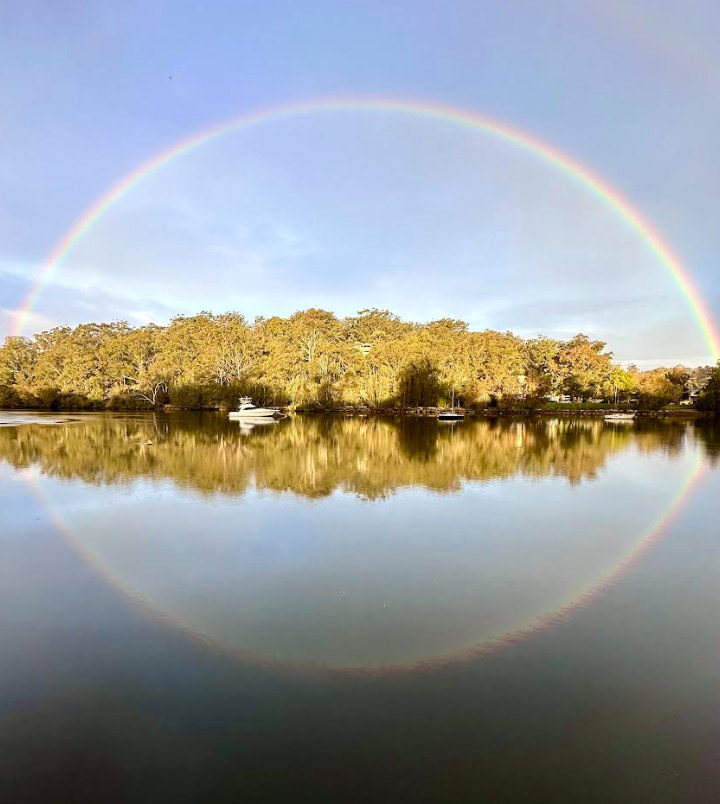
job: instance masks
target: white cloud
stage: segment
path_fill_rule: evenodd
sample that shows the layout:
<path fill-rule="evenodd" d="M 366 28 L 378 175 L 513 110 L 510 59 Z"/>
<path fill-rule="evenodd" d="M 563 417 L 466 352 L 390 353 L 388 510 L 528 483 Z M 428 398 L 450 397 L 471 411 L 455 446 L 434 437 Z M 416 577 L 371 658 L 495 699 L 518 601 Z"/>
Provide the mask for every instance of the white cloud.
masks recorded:
<path fill-rule="evenodd" d="M 45 330 L 51 328 L 54 324 L 51 318 L 44 314 L 30 311 L 26 312 L 5 308 L 0 308 L 0 332 L 3 336 L 12 334 L 17 331 L 18 324 L 22 324 L 24 332 L 33 331 L 33 332 Z"/>
<path fill-rule="evenodd" d="M 141 311 L 128 311 L 129 316 L 142 324 L 160 324 L 164 322 L 156 315 Z"/>

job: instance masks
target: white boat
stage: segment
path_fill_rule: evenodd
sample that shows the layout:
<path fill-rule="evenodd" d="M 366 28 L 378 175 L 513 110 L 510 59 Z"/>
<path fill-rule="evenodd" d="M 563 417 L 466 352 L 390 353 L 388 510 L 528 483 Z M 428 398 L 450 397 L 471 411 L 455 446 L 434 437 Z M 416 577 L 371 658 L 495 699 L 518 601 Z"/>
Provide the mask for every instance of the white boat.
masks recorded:
<path fill-rule="evenodd" d="M 258 407 L 254 405 L 250 397 L 241 397 L 239 401 L 238 409 L 229 413 L 229 418 L 234 419 L 253 420 L 280 417 L 280 411 L 274 408 L 270 408 Z"/>
<path fill-rule="evenodd" d="M 464 413 L 456 412 L 454 408 L 454 390 L 452 391 L 451 412 L 443 412 L 438 414 L 437 419 L 440 421 L 460 421 L 464 419 Z"/>
<path fill-rule="evenodd" d="M 630 422 L 634 421 L 635 417 L 635 413 L 614 413 L 612 414 L 606 414 L 604 417 L 606 421 L 617 422 Z"/>

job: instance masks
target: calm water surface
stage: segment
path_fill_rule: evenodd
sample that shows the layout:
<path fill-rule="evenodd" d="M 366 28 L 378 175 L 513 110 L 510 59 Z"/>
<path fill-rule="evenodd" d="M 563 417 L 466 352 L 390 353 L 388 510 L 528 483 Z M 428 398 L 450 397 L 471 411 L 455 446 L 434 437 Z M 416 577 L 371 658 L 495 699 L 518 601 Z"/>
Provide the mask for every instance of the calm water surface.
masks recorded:
<path fill-rule="evenodd" d="M 453 426 L 426 420 L 386 420 L 316 416 L 251 427 L 212 414 L 0 414 L 0 792 L 3 801 L 162 801 L 715 802 L 720 800 L 720 542 L 720 430 L 711 422 L 649 421 L 617 425 L 598 420 L 468 421 Z"/>

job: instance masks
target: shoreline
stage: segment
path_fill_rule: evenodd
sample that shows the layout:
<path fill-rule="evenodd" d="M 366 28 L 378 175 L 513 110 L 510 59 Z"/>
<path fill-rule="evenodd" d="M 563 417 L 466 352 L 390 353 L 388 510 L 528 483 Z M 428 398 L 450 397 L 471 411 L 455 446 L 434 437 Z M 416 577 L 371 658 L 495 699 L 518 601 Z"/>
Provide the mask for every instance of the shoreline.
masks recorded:
<path fill-rule="evenodd" d="M 561 407 L 546 408 L 542 407 L 495 408 L 475 409 L 455 408 L 455 412 L 461 413 L 468 419 L 556 417 L 596 418 L 618 413 L 633 413 L 636 418 L 659 418 L 706 419 L 715 418 L 715 412 L 691 409 L 656 409 Z M 438 407 L 388 408 L 374 408 L 362 406 L 343 406 L 323 408 L 317 407 L 287 407 L 281 406 L 277 409 L 286 414 L 356 416 L 362 418 L 376 417 L 391 418 L 436 418 L 438 414 L 450 412 L 450 408 Z M 154 408 L 76 408 L 66 407 L 54 409 L 48 408 L 0 408 L 1 413 L 40 413 L 54 415 L 74 413 L 114 413 L 135 414 L 139 413 L 216 412 L 227 415 L 231 407 L 187 407 L 164 405 Z"/>
<path fill-rule="evenodd" d="M 595 409 L 591 408 L 507 408 L 471 409 L 455 408 L 455 412 L 463 414 L 467 418 L 495 418 L 504 417 L 531 418 L 537 416 L 552 416 L 603 417 L 607 415 L 619 413 L 632 413 L 639 418 L 663 418 L 668 417 L 693 419 L 706 418 L 714 418 L 714 411 L 682 410 L 653 410 L 618 408 Z M 435 418 L 438 414 L 451 412 L 450 408 L 366 408 L 338 407 L 322 409 L 295 408 L 293 412 L 305 415 L 328 414 L 366 417 L 373 416 L 417 418 Z M 288 409 L 280 409 L 286 413 Z"/>

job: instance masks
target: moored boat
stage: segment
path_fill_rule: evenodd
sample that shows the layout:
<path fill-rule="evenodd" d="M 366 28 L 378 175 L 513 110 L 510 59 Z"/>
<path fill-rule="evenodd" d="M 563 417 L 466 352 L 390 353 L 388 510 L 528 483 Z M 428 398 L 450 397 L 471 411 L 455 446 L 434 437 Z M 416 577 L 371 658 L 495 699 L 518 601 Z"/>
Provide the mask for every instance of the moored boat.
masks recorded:
<path fill-rule="evenodd" d="M 635 418 L 635 413 L 615 413 L 611 414 L 606 414 L 604 418 L 606 421 L 617 422 L 633 422 Z"/>
<path fill-rule="evenodd" d="M 465 419 L 464 414 L 458 411 L 455 411 L 454 404 L 454 390 L 452 391 L 451 412 L 443 412 L 438 414 L 437 419 L 440 421 L 460 421 Z"/>
<path fill-rule="evenodd" d="M 254 405 L 250 397 L 241 397 L 239 401 L 238 409 L 229 413 L 229 418 L 234 419 L 248 419 L 246 420 L 273 418 L 280 417 L 281 413 L 277 408 L 270 408 L 258 407 Z"/>

